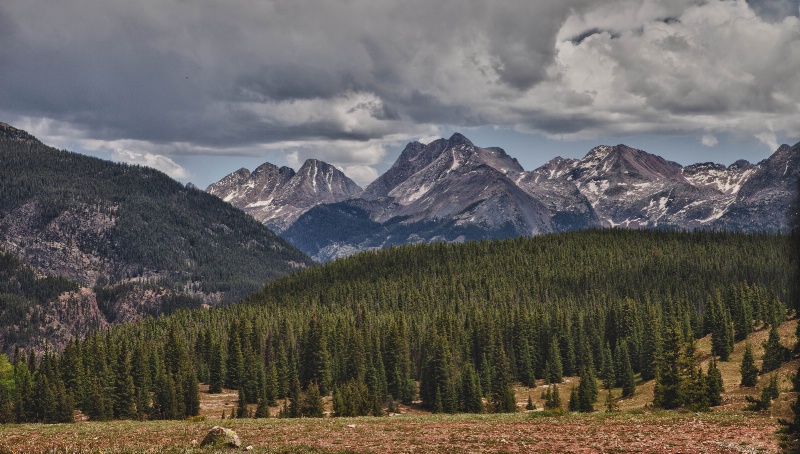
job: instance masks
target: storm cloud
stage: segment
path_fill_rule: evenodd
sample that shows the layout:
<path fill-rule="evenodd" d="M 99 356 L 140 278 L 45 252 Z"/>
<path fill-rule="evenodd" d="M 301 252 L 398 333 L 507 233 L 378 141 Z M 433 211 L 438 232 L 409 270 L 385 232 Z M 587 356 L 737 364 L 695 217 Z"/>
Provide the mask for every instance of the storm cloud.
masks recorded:
<path fill-rule="evenodd" d="M 41 136 L 81 141 L 83 148 L 105 150 L 121 159 L 156 164 L 176 175 L 183 171 L 171 158 L 195 154 L 258 155 L 270 150 L 286 152 L 288 160 L 315 156 L 357 173 L 362 181 L 375 176 L 374 166 L 385 158 L 385 146 L 436 134 L 441 125 L 460 127 L 494 125 L 565 140 L 629 134 L 696 134 L 710 145 L 720 133 L 746 134 L 752 137 L 799 136 L 800 68 L 800 24 L 796 0 L 661 0 L 592 2 L 587 0 L 492 0 L 394 1 L 226 0 L 63 0 L 56 2 L 11 1 L 0 3 L 0 113 L 3 121 L 29 128 Z"/>

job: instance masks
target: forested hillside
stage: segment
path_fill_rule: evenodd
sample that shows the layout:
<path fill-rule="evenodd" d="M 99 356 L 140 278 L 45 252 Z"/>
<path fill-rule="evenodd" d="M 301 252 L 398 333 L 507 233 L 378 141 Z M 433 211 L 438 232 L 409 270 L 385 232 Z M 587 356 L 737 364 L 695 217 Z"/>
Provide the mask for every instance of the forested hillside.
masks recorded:
<path fill-rule="evenodd" d="M 239 389 L 244 402 L 259 403 L 260 410 L 288 396 L 285 416 L 317 415 L 319 395 L 332 393 L 336 415 L 381 414 L 396 400 L 407 402 L 420 397 L 423 406 L 435 412 L 515 411 L 511 383 L 532 384 L 538 377 L 554 382 L 569 374 L 625 381 L 634 373 L 647 380 L 668 371 L 668 358 L 689 358 L 690 340 L 712 333 L 715 355 L 723 361 L 736 339 L 745 339 L 752 330 L 774 327 L 786 318 L 792 272 L 789 262 L 789 237 L 776 235 L 605 230 L 559 234 L 503 241 L 409 246 L 362 254 L 310 269 L 273 282 L 241 304 L 207 310 L 179 311 L 171 316 L 113 328 L 108 334 L 96 334 L 69 344 L 62 354 L 33 361 L 21 352 L 11 358 L 13 372 L 21 375 L 9 411 L 19 420 L 59 420 L 56 409 L 70 401 L 35 407 L 41 393 L 31 393 L 43 378 L 54 391 L 61 385 L 70 400 L 92 418 L 180 418 L 197 412 L 197 382 L 209 382 L 213 393 L 224 386 Z M 670 400 L 661 407 L 693 405 L 689 400 Z"/>
<path fill-rule="evenodd" d="M 0 125 L 0 245 L 42 273 L 63 276 L 87 286 L 142 280 L 168 287 L 177 286 L 210 298 L 234 301 L 261 287 L 265 282 L 311 264 L 309 258 L 248 216 L 216 198 L 196 189 L 188 189 L 159 171 L 150 168 L 120 164 L 48 147 L 26 133 L 5 124 Z"/>

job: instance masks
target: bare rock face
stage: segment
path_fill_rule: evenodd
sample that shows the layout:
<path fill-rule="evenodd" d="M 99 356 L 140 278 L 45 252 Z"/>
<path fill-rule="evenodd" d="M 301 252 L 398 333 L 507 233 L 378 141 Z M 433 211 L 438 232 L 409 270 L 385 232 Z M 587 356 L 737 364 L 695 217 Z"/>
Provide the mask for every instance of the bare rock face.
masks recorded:
<path fill-rule="evenodd" d="M 107 235 L 116 225 L 116 207 L 79 206 L 62 212 L 48 222 L 42 221 L 46 208 L 37 202 L 31 202 L 15 208 L 6 214 L 0 212 L 0 224 L 5 230 L 5 235 L 0 236 L 0 248 L 5 250 L 21 258 L 35 268 L 80 282 L 91 287 L 100 281 L 107 282 L 112 277 L 108 274 L 113 268 L 109 259 L 102 251 L 109 243 Z"/>
<path fill-rule="evenodd" d="M 800 143 L 793 146 L 783 145 L 772 155 L 752 168 L 751 173 L 742 183 L 739 191 L 733 194 L 736 198 L 715 224 L 716 227 L 731 230 L 756 231 L 776 231 L 789 232 L 793 226 L 789 213 L 796 212 L 798 203 L 796 192 L 800 178 Z"/>
<path fill-rule="evenodd" d="M 360 196 L 363 191 L 360 187 L 336 168 L 322 161 L 310 159 L 296 173 L 293 169 L 286 167 L 279 167 L 266 162 L 251 173 L 246 169 L 240 169 L 206 188 L 208 192 L 226 201 L 248 213 L 273 230 L 280 232 L 284 230 L 300 216 L 311 208 L 322 203 L 333 203 Z"/>
<path fill-rule="evenodd" d="M 800 145 L 780 147 L 770 158 L 755 165 L 741 159 L 727 167 L 709 162 L 685 166 L 625 145 L 595 147 L 580 159 L 555 158 L 534 171 L 526 171 L 500 148 L 479 148 L 458 132 L 448 139 L 439 139 L 427 144 L 411 141 L 391 168 L 367 187 L 358 199 L 353 192 L 345 198 L 318 198 L 314 191 L 283 191 L 281 196 L 260 197 L 261 202 L 248 201 L 244 209 L 282 233 L 290 242 L 320 262 L 368 249 L 419 242 L 454 241 L 510 237 L 597 227 L 715 229 L 742 231 L 789 231 L 789 214 L 800 169 Z M 260 186 L 240 171 L 217 183 L 232 188 L 227 194 L 242 194 Z"/>
<path fill-rule="evenodd" d="M 214 426 L 208 433 L 200 444 L 201 447 L 222 448 L 232 448 L 237 449 L 241 447 L 241 442 L 237 434 L 231 429 L 218 426 Z"/>

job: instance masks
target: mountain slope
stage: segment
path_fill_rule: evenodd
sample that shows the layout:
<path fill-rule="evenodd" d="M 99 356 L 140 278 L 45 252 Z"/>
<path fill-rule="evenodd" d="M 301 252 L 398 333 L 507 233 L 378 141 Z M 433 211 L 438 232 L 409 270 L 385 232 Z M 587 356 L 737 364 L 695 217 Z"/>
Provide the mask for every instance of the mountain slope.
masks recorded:
<path fill-rule="evenodd" d="M 360 187 L 336 168 L 322 161 L 310 159 L 295 173 L 293 169 L 286 167 L 279 167 L 266 162 L 251 173 L 246 169 L 240 169 L 208 187 L 207 192 L 218 197 L 251 215 L 270 228 L 280 232 L 284 230 L 309 209 L 318 204 L 325 203 L 333 203 L 360 196 L 363 191 Z"/>
<path fill-rule="evenodd" d="M 204 192 L 186 188 L 162 173 L 149 168 L 119 164 L 47 147 L 33 137 L 6 124 L 0 124 L 0 246 L 40 272 L 69 278 L 87 286 L 136 281 L 183 289 L 210 302 L 235 300 L 261 286 L 265 282 L 311 264 L 308 257 L 237 209 Z"/>
<path fill-rule="evenodd" d="M 715 225 L 720 228 L 731 230 L 746 230 L 752 227 L 754 220 L 759 220 L 758 225 L 765 230 L 789 232 L 793 227 L 789 214 L 796 211 L 798 182 L 800 178 L 800 142 L 793 146 L 783 145 L 771 156 L 758 165 L 741 185 L 741 189 L 735 194 L 735 198 L 730 207 Z"/>

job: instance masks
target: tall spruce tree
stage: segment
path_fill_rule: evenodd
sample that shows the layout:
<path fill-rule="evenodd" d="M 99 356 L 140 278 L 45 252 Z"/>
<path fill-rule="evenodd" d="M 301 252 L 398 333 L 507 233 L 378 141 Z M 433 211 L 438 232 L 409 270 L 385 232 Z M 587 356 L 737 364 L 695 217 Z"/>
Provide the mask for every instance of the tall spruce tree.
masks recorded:
<path fill-rule="evenodd" d="M 755 362 L 751 344 L 748 342 L 745 346 L 745 350 L 740 368 L 741 378 L 741 386 L 746 387 L 753 387 L 757 384 L 759 372 Z"/>
<path fill-rule="evenodd" d="M 777 327 L 773 324 L 770 329 L 767 341 L 764 344 L 764 355 L 762 365 L 762 373 L 770 372 L 779 368 L 784 363 L 790 359 L 791 355 L 790 350 L 782 345 L 780 341 L 780 336 L 778 332 Z"/>
<path fill-rule="evenodd" d="M 546 364 L 546 379 L 548 383 L 561 383 L 563 380 L 563 369 L 560 349 L 558 340 L 554 336 L 551 342 Z"/>
<path fill-rule="evenodd" d="M 682 380 L 680 367 L 682 338 L 681 334 L 681 330 L 677 324 L 673 324 L 667 331 L 661 356 L 657 360 L 657 369 L 653 405 L 658 408 L 671 409 L 680 407 L 683 402 L 681 394 L 681 384 Z"/>

